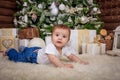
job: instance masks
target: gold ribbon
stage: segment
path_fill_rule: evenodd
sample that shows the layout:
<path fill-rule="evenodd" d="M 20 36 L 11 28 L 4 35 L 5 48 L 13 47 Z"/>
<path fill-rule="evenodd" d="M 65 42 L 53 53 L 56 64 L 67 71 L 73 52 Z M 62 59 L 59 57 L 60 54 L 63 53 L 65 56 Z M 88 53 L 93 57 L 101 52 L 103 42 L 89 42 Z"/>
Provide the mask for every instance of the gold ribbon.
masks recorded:
<path fill-rule="evenodd" d="M 86 29 L 82 29 L 84 30 L 78 30 L 78 51 L 81 52 L 81 46 L 83 42 L 88 43 L 89 41 L 89 31 Z"/>

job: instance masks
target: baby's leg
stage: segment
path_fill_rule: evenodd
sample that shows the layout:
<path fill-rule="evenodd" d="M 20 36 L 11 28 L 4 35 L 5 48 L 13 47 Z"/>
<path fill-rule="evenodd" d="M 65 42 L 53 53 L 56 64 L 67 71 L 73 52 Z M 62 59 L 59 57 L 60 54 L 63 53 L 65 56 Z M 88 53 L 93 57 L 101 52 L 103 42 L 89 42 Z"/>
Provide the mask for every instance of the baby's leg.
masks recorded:
<path fill-rule="evenodd" d="M 37 63 L 37 52 L 39 48 L 40 50 L 40 47 L 32 47 L 28 48 L 25 48 L 25 51 L 24 49 L 23 53 L 27 62 L 33 63 Z"/>
<path fill-rule="evenodd" d="M 6 56 L 6 54 L 4 50 L 2 53 L 3 56 Z"/>
<path fill-rule="evenodd" d="M 4 56 L 7 56 L 6 52 L 7 52 L 11 49 L 13 48 L 11 48 L 7 49 L 7 50 L 2 52 L 3 57 Z"/>
<path fill-rule="evenodd" d="M 16 52 L 18 51 L 13 48 L 10 49 L 5 52 L 6 57 L 7 56 L 8 56 L 9 60 L 13 61 L 18 62 L 19 58 L 19 56 L 23 55 L 22 54 L 18 52 Z"/>

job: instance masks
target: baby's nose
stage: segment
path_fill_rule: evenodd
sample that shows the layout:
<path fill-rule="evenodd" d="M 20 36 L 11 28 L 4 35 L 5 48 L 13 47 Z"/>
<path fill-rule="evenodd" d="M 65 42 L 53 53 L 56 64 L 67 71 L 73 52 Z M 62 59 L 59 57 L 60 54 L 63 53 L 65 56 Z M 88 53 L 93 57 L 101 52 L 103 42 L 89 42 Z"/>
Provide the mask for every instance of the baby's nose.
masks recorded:
<path fill-rule="evenodd" d="M 59 39 L 62 39 L 62 36 L 59 36 Z"/>

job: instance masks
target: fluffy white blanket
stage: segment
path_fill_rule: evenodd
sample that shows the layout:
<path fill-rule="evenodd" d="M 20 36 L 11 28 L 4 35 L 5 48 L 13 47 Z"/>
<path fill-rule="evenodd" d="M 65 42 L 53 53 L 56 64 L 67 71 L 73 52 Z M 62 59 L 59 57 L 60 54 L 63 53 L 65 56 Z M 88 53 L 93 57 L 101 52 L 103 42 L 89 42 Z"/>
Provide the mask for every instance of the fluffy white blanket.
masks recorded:
<path fill-rule="evenodd" d="M 116 57 L 105 55 L 78 55 L 81 59 L 89 62 L 89 65 L 82 65 L 78 63 L 71 62 L 65 58 L 62 58 L 62 61 L 66 63 L 70 63 L 74 65 L 74 67 L 73 69 L 63 68 L 57 68 L 52 65 L 42 65 L 38 64 L 22 63 L 17 63 L 10 61 L 9 61 L 7 57 L 2 57 L 1 53 L 0 55 L 0 80 L 120 80 L 120 57 L 116 56 Z"/>

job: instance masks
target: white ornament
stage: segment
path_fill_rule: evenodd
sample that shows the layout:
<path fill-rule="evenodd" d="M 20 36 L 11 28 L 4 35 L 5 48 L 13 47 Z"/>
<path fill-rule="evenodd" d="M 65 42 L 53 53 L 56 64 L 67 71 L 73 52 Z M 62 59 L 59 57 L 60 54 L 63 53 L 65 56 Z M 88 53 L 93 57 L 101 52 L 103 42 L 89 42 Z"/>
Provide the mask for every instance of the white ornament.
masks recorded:
<path fill-rule="evenodd" d="M 70 16 L 68 19 L 68 22 L 72 22 L 72 20 Z"/>
<path fill-rule="evenodd" d="M 63 24 L 63 21 L 59 20 L 58 23 L 59 24 Z"/>
<path fill-rule="evenodd" d="M 99 24 L 94 26 L 96 27 L 94 28 L 98 28 L 96 29 L 100 28 L 101 25 Z"/>
<path fill-rule="evenodd" d="M 43 8 L 43 5 L 42 4 L 38 4 L 38 8 L 41 9 Z"/>
<path fill-rule="evenodd" d="M 50 7 L 50 9 L 57 8 L 55 4 L 55 2 L 53 2 Z"/>
<path fill-rule="evenodd" d="M 60 4 L 59 7 L 60 10 L 65 10 L 65 8 L 66 8 L 64 4 Z"/>
<path fill-rule="evenodd" d="M 41 47 L 41 48 L 45 47 L 45 43 L 43 39 L 39 38 L 35 38 L 31 39 L 28 45 L 28 47 Z"/>
<path fill-rule="evenodd" d="M 26 15 L 24 15 L 24 20 L 27 24 L 28 20 L 28 16 Z"/>
<path fill-rule="evenodd" d="M 87 17 L 86 16 L 82 16 L 81 19 L 81 23 L 84 24 L 88 22 L 89 21 Z"/>
<path fill-rule="evenodd" d="M 91 13 L 94 14 L 100 14 L 101 12 L 99 8 L 95 7 L 94 7 Z"/>
<path fill-rule="evenodd" d="M 58 14 L 58 10 L 59 9 L 55 8 L 51 10 L 51 14 L 53 15 L 57 15 Z"/>
<path fill-rule="evenodd" d="M 55 4 L 55 2 L 53 2 L 50 7 L 51 11 L 52 16 L 53 15 L 57 15 L 58 13 L 58 9 Z"/>
<path fill-rule="evenodd" d="M 16 17 L 15 17 L 13 21 L 15 26 L 17 26 L 18 25 Z"/>
<path fill-rule="evenodd" d="M 27 2 L 24 2 L 23 6 L 26 7 L 27 6 Z"/>
<path fill-rule="evenodd" d="M 25 14 L 26 9 L 24 7 L 20 13 Z"/>
<path fill-rule="evenodd" d="M 45 31 L 45 29 L 40 29 L 40 31 Z"/>
<path fill-rule="evenodd" d="M 94 7 L 93 10 L 95 12 L 97 12 L 98 8 L 96 7 Z"/>
<path fill-rule="evenodd" d="M 55 21 L 56 17 L 55 19 L 55 16 L 50 16 L 50 20 L 53 21 Z"/>

